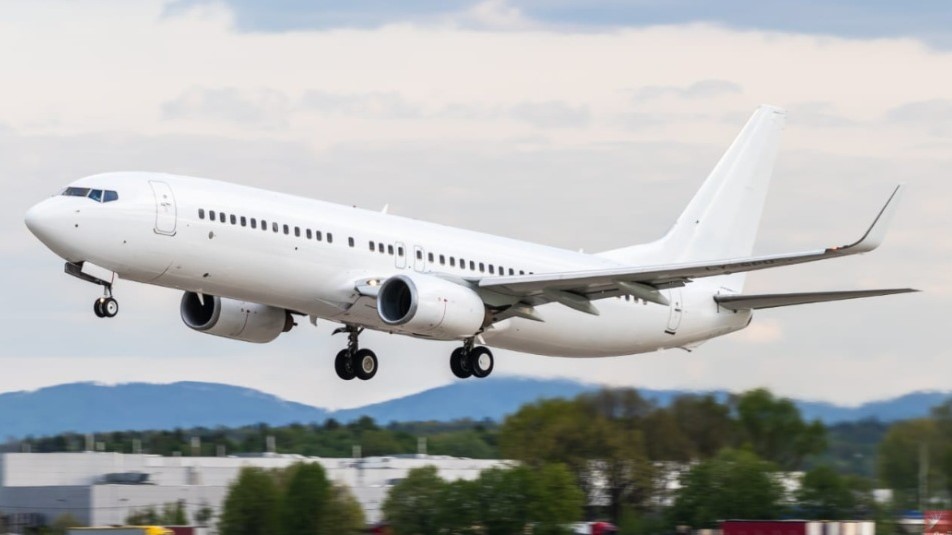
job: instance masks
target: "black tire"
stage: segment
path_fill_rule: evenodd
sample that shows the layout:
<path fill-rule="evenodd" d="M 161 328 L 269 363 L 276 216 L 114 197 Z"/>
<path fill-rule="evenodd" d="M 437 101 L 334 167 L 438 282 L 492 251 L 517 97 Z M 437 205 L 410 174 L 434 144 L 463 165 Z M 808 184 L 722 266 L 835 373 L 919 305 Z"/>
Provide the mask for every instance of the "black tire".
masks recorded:
<path fill-rule="evenodd" d="M 115 317 L 118 313 L 119 309 L 117 301 L 113 297 L 109 297 L 101 300 L 101 309 L 104 317 L 109 318 Z"/>
<path fill-rule="evenodd" d="M 354 360 L 349 351 L 345 349 L 340 351 L 335 358 L 335 370 L 339 378 L 343 380 L 353 380 L 356 376 L 356 371 L 354 365 Z"/>
<path fill-rule="evenodd" d="M 378 370 L 378 361 L 374 352 L 368 349 L 361 349 L 356 352 L 353 361 L 353 369 L 355 370 L 357 378 L 365 381 L 373 378 L 376 374 Z"/>
<path fill-rule="evenodd" d="M 450 358 L 450 367 L 452 372 L 457 378 L 464 379 L 471 377 L 472 373 L 470 369 L 467 356 L 464 348 L 460 347 L 453 351 Z"/>
<path fill-rule="evenodd" d="M 94 301 L 94 307 L 93 307 L 95 315 L 99 318 L 104 318 L 105 316 L 102 307 L 102 303 L 103 299 L 101 298 Z"/>
<path fill-rule="evenodd" d="M 480 378 L 484 378 L 488 376 L 492 373 L 494 366 L 494 358 L 491 351 L 487 348 L 483 346 L 479 346 L 472 349 L 469 356 L 469 361 L 473 376 Z"/>

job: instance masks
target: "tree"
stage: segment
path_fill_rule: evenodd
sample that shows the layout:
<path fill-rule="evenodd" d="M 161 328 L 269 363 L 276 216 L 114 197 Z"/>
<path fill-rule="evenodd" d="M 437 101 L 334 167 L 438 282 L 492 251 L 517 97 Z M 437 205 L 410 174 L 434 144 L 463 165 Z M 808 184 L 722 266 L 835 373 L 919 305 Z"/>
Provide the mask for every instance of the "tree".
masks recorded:
<path fill-rule="evenodd" d="M 362 533 L 367 524 L 361 505 L 347 487 L 336 484 L 330 487 L 329 497 L 326 503 L 324 513 L 319 522 L 319 533 L 327 534 L 354 535 Z"/>
<path fill-rule="evenodd" d="M 194 515 L 195 522 L 200 526 L 206 526 L 212 519 L 214 515 L 214 510 L 207 502 L 203 501 L 201 505 Z"/>
<path fill-rule="evenodd" d="M 740 395 L 736 400 L 736 405 L 739 421 L 746 445 L 762 458 L 775 463 L 785 470 L 794 470 L 799 468 L 804 458 L 808 455 L 821 453 L 825 448 L 825 428 L 818 420 L 808 424 L 803 420 L 798 409 L 790 399 L 776 398 L 766 389 L 756 389 Z"/>
<path fill-rule="evenodd" d="M 682 432 L 693 447 L 693 453 L 696 458 L 705 459 L 713 457 L 722 449 L 729 446 L 734 440 L 737 433 L 736 422 L 731 418 L 730 409 L 727 405 L 718 402 L 714 395 L 683 395 L 676 398 L 668 408 Z"/>
<path fill-rule="evenodd" d="M 806 517 L 813 519 L 840 520 L 854 517 L 853 513 L 858 505 L 858 501 L 849 480 L 828 466 L 819 466 L 807 472 L 797 493 L 796 500 Z"/>
<path fill-rule="evenodd" d="M 51 524 L 49 531 L 50 535 L 66 535 L 70 528 L 79 527 L 82 525 L 75 517 L 68 513 L 63 513 L 55 518 Z"/>
<path fill-rule="evenodd" d="M 324 470 L 320 464 L 314 463 L 297 463 L 286 470 L 285 475 L 287 482 L 283 495 L 279 520 L 280 526 L 280 532 L 286 535 L 309 535 L 322 533 L 322 520 L 326 513 L 331 489 Z"/>
<path fill-rule="evenodd" d="M 877 465 L 879 478 L 885 485 L 894 490 L 894 499 L 897 506 L 917 508 L 924 497 L 919 497 L 919 484 L 920 464 L 922 453 L 932 458 L 946 447 L 937 428 L 935 419 L 914 419 L 895 423 L 890 428 L 880 445 Z M 935 489 L 941 477 L 941 464 L 930 462 L 926 482 L 929 489 Z"/>
<path fill-rule="evenodd" d="M 440 507 L 441 499 L 447 487 L 446 482 L 438 476 L 436 466 L 426 466 L 410 470 L 407 477 L 392 487 L 383 505 L 384 517 L 388 520 L 396 535 L 429 535 L 438 533 L 440 529 L 439 520 L 442 512 Z"/>
<path fill-rule="evenodd" d="M 503 455 L 526 463 L 531 467 L 538 468 L 548 464 L 565 464 L 573 474 L 584 495 L 590 497 L 602 492 L 608 497 L 610 518 L 617 520 L 624 505 L 642 506 L 653 493 L 653 467 L 646 454 L 644 437 L 639 425 L 651 408 L 633 390 L 618 391 L 606 391 L 572 400 L 546 400 L 524 406 L 506 419 L 500 431 L 500 449 Z"/>
<path fill-rule="evenodd" d="M 776 466 L 761 459 L 752 452 L 739 450 L 725 450 L 713 458 L 696 464 L 681 479 L 681 488 L 676 492 L 674 504 L 669 512 L 672 522 L 680 524 L 687 524 L 694 528 L 714 527 L 716 521 L 727 518 L 773 519 L 778 517 L 782 511 L 783 488 L 775 476 Z"/>
<path fill-rule="evenodd" d="M 220 534 L 225 535 L 272 535 L 278 531 L 278 518 L 279 494 L 272 475 L 259 468 L 246 467 L 241 470 L 237 479 L 229 486 L 229 490 L 224 502 L 220 520 Z"/>

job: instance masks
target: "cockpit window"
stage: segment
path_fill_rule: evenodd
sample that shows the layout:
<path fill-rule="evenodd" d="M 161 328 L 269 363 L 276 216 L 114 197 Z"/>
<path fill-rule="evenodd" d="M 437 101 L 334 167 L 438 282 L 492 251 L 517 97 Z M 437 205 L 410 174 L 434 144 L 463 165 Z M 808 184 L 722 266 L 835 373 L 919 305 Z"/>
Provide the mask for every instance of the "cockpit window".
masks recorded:
<path fill-rule="evenodd" d="M 118 200 L 118 195 L 116 191 L 76 187 L 67 187 L 62 193 L 63 196 L 87 197 L 96 202 L 104 203 Z"/>

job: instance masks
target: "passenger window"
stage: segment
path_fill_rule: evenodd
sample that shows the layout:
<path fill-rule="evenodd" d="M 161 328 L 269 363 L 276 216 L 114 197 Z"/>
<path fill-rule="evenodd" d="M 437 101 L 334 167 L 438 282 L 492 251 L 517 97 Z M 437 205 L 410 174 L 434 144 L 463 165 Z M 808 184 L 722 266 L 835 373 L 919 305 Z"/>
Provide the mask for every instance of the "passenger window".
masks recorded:
<path fill-rule="evenodd" d="M 274 233 L 278 233 L 279 231 L 279 226 L 277 222 L 273 222 L 272 225 L 272 229 Z"/>
<path fill-rule="evenodd" d="M 240 225 L 243 227 L 247 226 L 247 220 L 245 216 L 241 216 L 240 219 Z"/>
<path fill-rule="evenodd" d="M 237 223 L 237 219 L 235 215 L 233 214 L 231 215 L 230 216 L 230 221 L 232 225 L 238 224 Z"/>
<path fill-rule="evenodd" d="M 289 235 L 290 233 L 290 229 L 289 225 L 285 224 L 283 226 L 283 231 L 285 235 Z"/>
<path fill-rule="evenodd" d="M 474 261 L 470 260 L 469 263 L 469 268 L 471 271 L 475 271 L 476 270 L 476 266 Z"/>
<path fill-rule="evenodd" d="M 209 213 L 209 218 L 211 221 L 215 221 L 216 217 L 216 213 L 214 210 L 210 210 Z"/>
<path fill-rule="evenodd" d="M 479 265 L 479 270 L 481 273 L 486 271 L 485 270 L 484 263 L 480 262 Z"/>
<path fill-rule="evenodd" d="M 451 267 L 455 267 L 455 257 L 450 256 L 449 259 L 449 263 Z"/>
<path fill-rule="evenodd" d="M 226 223 L 227 221 L 227 214 L 220 212 L 219 215 L 219 221 L 222 223 Z"/>
<path fill-rule="evenodd" d="M 102 202 L 102 198 L 103 192 L 102 190 L 94 189 L 92 190 L 91 190 L 88 196 L 91 199 L 97 202 Z"/>
<path fill-rule="evenodd" d="M 398 252 L 398 256 L 403 257 L 404 255 L 404 248 L 401 246 L 399 246 L 397 250 Z"/>
<path fill-rule="evenodd" d="M 105 190 L 104 193 L 103 202 L 110 202 L 118 200 L 118 194 L 116 191 L 110 190 Z"/>
<path fill-rule="evenodd" d="M 300 237 L 301 235 L 301 231 L 300 227 L 295 226 L 294 229 L 294 233 L 296 237 Z"/>
<path fill-rule="evenodd" d="M 369 248 L 370 252 L 374 252 L 375 250 L 375 244 L 373 241 L 369 241 Z"/>
<path fill-rule="evenodd" d="M 205 218 L 205 210 L 201 208 L 198 211 L 198 213 L 199 219 L 204 220 Z"/>
<path fill-rule="evenodd" d="M 256 229 L 257 227 L 257 222 L 256 218 L 250 218 L 250 225 L 252 229 Z"/>
<path fill-rule="evenodd" d="M 333 237 L 332 233 L 327 233 L 327 242 L 329 243 L 333 243 Z"/>
<path fill-rule="evenodd" d="M 382 243 L 378 243 L 378 252 L 382 254 L 385 252 L 384 244 Z"/>
<path fill-rule="evenodd" d="M 354 247 L 355 245 L 355 241 L 353 237 L 349 237 L 348 239 L 348 243 L 350 247 Z"/>
<path fill-rule="evenodd" d="M 512 276 L 514 275 L 514 270 L 513 268 L 509 268 L 509 275 Z"/>
<path fill-rule="evenodd" d="M 491 274 L 495 274 L 494 267 L 491 263 L 488 267 L 489 269 L 489 273 Z"/>
<path fill-rule="evenodd" d="M 416 256 L 417 260 L 421 260 L 423 259 L 423 255 L 421 250 L 417 249 L 419 250 L 416 250 Z"/>
<path fill-rule="evenodd" d="M 312 240 L 312 230 L 310 229 L 306 229 L 306 239 L 310 240 L 311 238 Z"/>
<path fill-rule="evenodd" d="M 519 273 L 521 275 L 525 275 L 525 272 L 522 270 L 520 270 Z"/>
<path fill-rule="evenodd" d="M 440 254 L 439 257 L 439 261 L 441 265 L 445 265 L 445 256 L 442 254 Z"/>
<path fill-rule="evenodd" d="M 434 255 L 431 251 L 429 254 L 428 252 L 428 261 L 431 263 L 435 262 L 434 261 Z"/>
<path fill-rule="evenodd" d="M 318 231 L 315 232 L 315 237 L 317 241 L 322 241 L 323 235 L 322 237 L 322 232 L 318 230 Z"/>
<path fill-rule="evenodd" d="M 394 254 L 394 250 L 393 245 L 389 245 L 388 244 L 387 249 L 389 255 L 393 255 Z"/>
<path fill-rule="evenodd" d="M 504 267 L 500 266 L 498 267 L 498 271 L 500 275 L 504 275 L 505 273 Z"/>

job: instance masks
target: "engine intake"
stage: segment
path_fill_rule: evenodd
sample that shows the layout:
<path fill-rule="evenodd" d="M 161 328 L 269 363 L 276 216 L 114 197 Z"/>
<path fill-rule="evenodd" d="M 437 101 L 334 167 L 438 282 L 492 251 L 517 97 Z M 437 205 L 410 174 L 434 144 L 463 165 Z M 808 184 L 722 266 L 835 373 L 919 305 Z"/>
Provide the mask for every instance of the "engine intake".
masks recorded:
<path fill-rule="evenodd" d="M 383 322 L 407 333 L 442 339 L 457 339 L 472 336 L 480 330 L 486 318 L 486 311 L 483 301 L 476 292 L 471 289 L 449 281 L 428 275 L 400 274 L 387 279 L 381 286 L 377 296 L 377 313 Z"/>
<path fill-rule="evenodd" d="M 183 322 L 191 329 L 208 334 L 255 343 L 266 343 L 272 341 L 283 332 L 289 331 L 295 325 L 289 311 L 271 306 L 206 295 L 201 300 L 195 292 L 185 292 L 181 300 L 180 311 Z"/>

